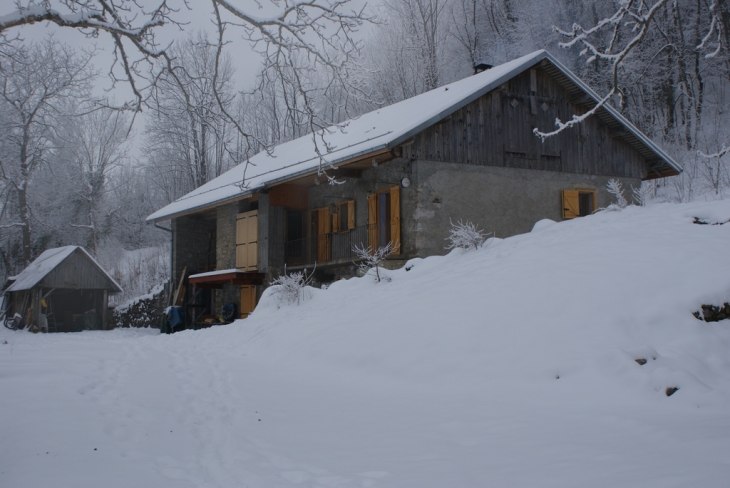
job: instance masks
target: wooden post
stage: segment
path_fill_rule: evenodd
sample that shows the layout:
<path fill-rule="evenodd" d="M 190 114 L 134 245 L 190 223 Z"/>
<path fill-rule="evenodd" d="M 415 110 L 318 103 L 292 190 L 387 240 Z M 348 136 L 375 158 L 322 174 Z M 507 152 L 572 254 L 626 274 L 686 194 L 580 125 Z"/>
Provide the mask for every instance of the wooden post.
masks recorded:
<path fill-rule="evenodd" d="M 108 330 L 108 290 L 104 289 L 103 291 L 102 306 L 102 330 Z"/>
<path fill-rule="evenodd" d="M 41 288 L 33 288 L 31 294 L 32 292 L 32 309 L 31 320 L 28 325 L 33 325 L 39 329 L 40 329 L 41 323 L 40 319 L 41 313 L 41 303 L 40 299 L 41 297 Z"/>

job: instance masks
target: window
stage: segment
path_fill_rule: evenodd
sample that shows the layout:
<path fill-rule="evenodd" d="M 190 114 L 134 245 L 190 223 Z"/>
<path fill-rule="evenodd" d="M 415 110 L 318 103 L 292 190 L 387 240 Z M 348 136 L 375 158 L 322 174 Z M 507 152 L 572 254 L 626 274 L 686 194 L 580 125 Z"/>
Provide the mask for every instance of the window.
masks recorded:
<path fill-rule="evenodd" d="M 596 194 L 595 190 L 564 190 L 562 193 L 562 215 L 565 220 L 592 214 L 596 209 Z"/>
<path fill-rule="evenodd" d="M 338 203 L 336 206 L 336 213 L 333 217 L 333 232 L 337 232 L 342 233 L 347 232 L 355 228 L 355 204 L 354 200 L 346 200 Z"/>
<path fill-rule="evenodd" d="M 386 246 L 391 241 L 395 249 L 394 254 L 400 254 L 401 245 L 400 228 L 400 186 L 393 186 L 368 195 L 368 239 L 370 248 L 373 250 Z"/>
<path fill-rule="evenodd" d="M 286 227 L 285 248 L 286 256 L 290 258 L 304 258 L 305 240 L 304 212 L 297 210 L 292 210 L 286 209 Z"/>

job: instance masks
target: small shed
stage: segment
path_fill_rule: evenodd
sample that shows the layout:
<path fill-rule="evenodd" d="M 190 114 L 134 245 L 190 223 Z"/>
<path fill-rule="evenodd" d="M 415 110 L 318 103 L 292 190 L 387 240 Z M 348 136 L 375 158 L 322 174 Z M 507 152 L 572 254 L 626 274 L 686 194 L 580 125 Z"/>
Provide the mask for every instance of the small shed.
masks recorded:
<path fill-rule="evenodd" d="M 66 246 L 47 250 L 43 253 L 18 275 L 9 279 L 5 285 L 3 292 L 7 309 L 6 314 L 12 317 L 15 313 L 22 315 L 25 326 L 36 326 L 40 330 L 52 332 L 69 332 L 87 329 L 107 329 L 109 324 L 108 311 L 108 297 L 110 293 L 119 293 L 123 289 L 96 261 L 86 250 L 78 246 Z"/>

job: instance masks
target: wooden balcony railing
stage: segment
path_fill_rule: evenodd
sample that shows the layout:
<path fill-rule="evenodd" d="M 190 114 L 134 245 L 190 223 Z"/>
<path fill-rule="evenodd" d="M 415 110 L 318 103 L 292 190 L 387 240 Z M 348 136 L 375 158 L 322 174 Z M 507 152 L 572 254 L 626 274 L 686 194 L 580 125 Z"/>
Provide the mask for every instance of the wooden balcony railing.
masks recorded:
<path fill-rule="evenodd" d="M 353 250 L 356 247 L 368 248 L 368 230 L 376 224 L 353 228 L 347 231 L 328 233 L 285 242 L 285 265 L 290 266 L 307 265 L 316 263 L 321 264 L 355 259 L 355 254 Z"/>

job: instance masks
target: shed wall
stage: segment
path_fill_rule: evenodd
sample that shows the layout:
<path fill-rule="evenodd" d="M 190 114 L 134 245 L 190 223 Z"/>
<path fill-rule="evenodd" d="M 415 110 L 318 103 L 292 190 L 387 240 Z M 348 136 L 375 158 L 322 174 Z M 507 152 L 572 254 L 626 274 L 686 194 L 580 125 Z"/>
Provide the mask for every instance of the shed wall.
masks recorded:
<path fill-rule="evenodd" d="M 72 253 L 50 272 L 46 276 L 42 281 L 43 286 L 49 288 L 88 289 L 107 289 L 111 290 L 114 288 L 106 276 L 78 250 Z"/>

